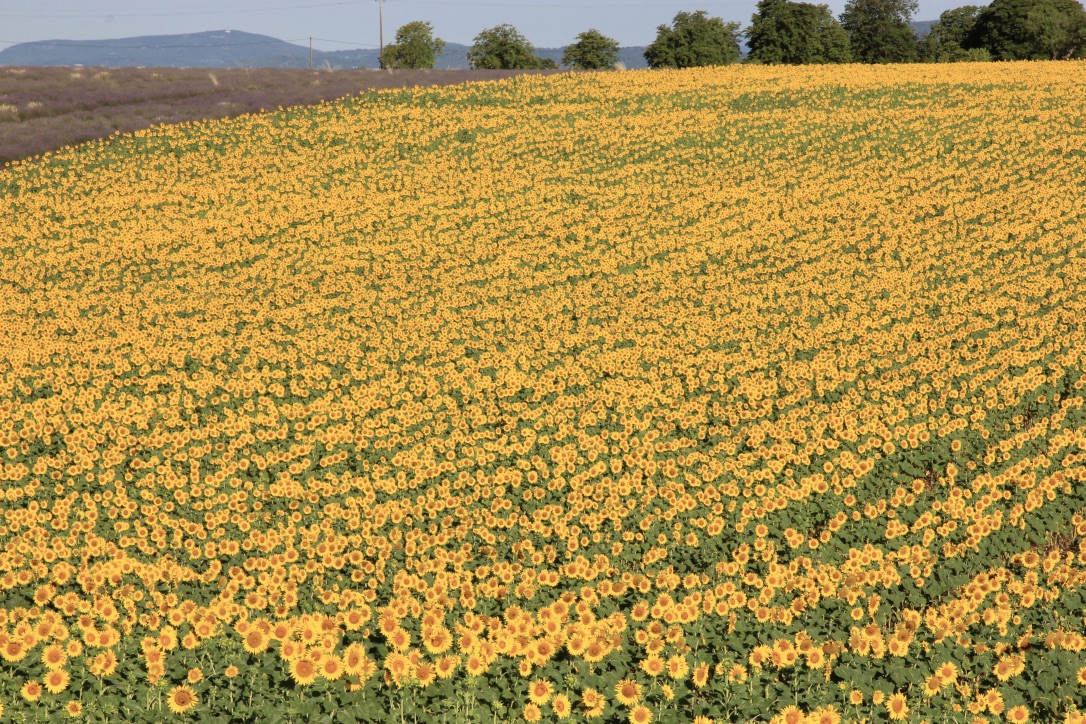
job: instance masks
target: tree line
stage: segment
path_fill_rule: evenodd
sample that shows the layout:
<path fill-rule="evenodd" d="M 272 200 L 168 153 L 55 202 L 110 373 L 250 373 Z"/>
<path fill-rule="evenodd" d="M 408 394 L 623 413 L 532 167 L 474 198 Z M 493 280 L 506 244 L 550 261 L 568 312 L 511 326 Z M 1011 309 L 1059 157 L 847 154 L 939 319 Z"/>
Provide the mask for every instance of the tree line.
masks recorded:
<path fill-rule="evenodd" d="M 1078 0 L 994 0 L 988 6 L 966 5 L 943 12 L 927 34 L 919 37 L 910 22 L 918 7 L 916 0 L 848 0 L 839 18 L 835 18 L 827 5 L 787 0 L 760 0 L 747 29 L 700 11 L 677 13 L 671 25 L 659 25 L 656 38 L 643 53 L 650 68 L 680 68 L 729 64 L 741 61 L 740 40 L 745 39 L 749 50 L 744 62 L 770 64 L 879 63 L 1076 59 L 1086 57 L 1086 11 Z M 537 56 L 533 45 L 514 27 L 505 23 L 477 34 L 467 56 L 471 69 L 534 69 L 559 68 L 555 61 Z M 384 49 L 383 68 L 433 68 L 446 43 L 433 35 L 431 22 L 414 21 L 398 29 L 394 43 Z M 618 62 L 619 43 L 592 28 L 578 35 L 565 49 L 561 65 L 574 69 L 591 70 L 614 68 Z"/>

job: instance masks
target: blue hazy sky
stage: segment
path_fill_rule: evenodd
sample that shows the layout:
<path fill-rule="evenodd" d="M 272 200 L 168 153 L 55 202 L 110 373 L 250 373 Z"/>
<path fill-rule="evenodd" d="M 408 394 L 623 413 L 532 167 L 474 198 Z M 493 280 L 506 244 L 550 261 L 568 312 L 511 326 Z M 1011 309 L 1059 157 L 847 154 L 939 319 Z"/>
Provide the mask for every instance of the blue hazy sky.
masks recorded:
<path fill-rule="evenodd" d="M 314 47 L 328 50 L 378 46 L 378 5 L 376 0 L 113 0 L 0 0 L 0 48 L 16 42 L 52 39 L 87 40 L 232 29 L 264 34 L 306 45 L 312 36 Z M 580 32 L 593 27 L 627 45 L 645 45 L 653 40 L 657 25 L 669 23 L 677 12 L 703 9 L 726 20 L 748 25 L 757 0 L 728 0 L 713 2 L 670 0 L 585 0 L 504 0 L 384 0 L 385 43 L 390 42 L 398 26 L 413 20 L 431 21 L 437 35 L 447 41 L 469 44 L 480 30 L 504 23 L 514 24 L 536 47 L 559 47 L 569 43 Z M 915 20 L 935 19 L 945 9 L 963 4 L 969 0 L 921 0 Z M 827 4 L 836 15 L 843 9 L 845 0 L 833 0 Z"/>

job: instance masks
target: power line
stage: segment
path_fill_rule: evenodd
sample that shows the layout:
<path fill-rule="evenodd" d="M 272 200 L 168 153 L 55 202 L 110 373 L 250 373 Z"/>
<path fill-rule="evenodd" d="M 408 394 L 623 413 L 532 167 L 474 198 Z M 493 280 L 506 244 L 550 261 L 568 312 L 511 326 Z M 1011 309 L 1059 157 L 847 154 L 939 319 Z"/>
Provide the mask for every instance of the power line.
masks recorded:
<path fill-rule="evenodd" d="M 379 47 L 375 44 L 352 41 L 345 41 L 314 37 L 313 40 L 317 40 L 323 42 L 339 44 L 356 46 L 374 48 Z"/>

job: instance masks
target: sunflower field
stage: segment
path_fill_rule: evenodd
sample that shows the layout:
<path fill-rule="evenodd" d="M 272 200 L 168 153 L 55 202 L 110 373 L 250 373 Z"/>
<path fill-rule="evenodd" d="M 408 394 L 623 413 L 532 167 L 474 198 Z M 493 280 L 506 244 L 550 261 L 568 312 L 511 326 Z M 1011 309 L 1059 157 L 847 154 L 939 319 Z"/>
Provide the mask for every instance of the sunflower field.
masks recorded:
<path fill-rule="evenodd" d="M 145 130 L 46 154 L 0 168 L 0 704 L 5 721 L 597 721 L 601 722 L 1086 721 L 1086 138 L 1086 62 L 930 66 L 758 67 L 565 75 L 350 96 L 339 101 Z"/>

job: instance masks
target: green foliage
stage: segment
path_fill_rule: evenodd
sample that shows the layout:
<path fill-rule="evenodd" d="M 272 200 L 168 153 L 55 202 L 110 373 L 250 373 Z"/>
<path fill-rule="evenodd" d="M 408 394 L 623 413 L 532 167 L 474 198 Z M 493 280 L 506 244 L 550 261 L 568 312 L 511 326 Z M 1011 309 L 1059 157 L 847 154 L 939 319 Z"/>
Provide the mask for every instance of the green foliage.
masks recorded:
<path fill-rule="evenodd" d="M 1086 57 L 1086 11 L 1077 0 L 995 0 L 981 11 L 966 41 L 968 48 L 986 48 L 994 58 L 1001 60 L 1025 60 L 1066 59 Z"/>
<path fill-rule="evenodd" d="M 617 41 L 609 37 L 605 36 L 595 29 L 591 29 L 578 35 L 576 41 L 565 49 L 562 60 L 563 65 L 582 70 L 599 70 L 613 68 L 618 61 L 619 53 L 619 45 Z"/>
<path fill-rule="evenodd" d="M 919 49 L 920 59 L 927 62 L 952 62 L 987 59 L 985 54 L 980 54 L 977 49 L 966 49 L 966 40 L 983 8 L 979 6 L 967 5 L 943 12 L 927 34 L 921 39 Z"/>
<path fill-rule="evenodd" d="M 431 69 L 435 66 L 437 57 L 444 51 L 445 41 L 434 37 L 432 23 L 422 21 L 414 21 L 404 25 L 397 31 L 394 44 L 387 46 L 384 51 L 382 66 L 387 69 Z"/>
<path fill-rule="evenodd" d="M 967 5 L 943 12 L 936 23 L 932 26 L 932 32 L 942 46 L 964 48 L 966 38 L 976 22 L 977 18 L 982 10 L 981 6 Z"/>
<path fill-rule="evenodd" d="M 827 5 L 817 5 L 786 0 L 761 0 L 758 4 L 758 12 L 752 16 L 752 23 L 745 32 L 750 50 L 748 58 L 756 63 L 779 64 L 845 63 L 851 60 L 848 36 L 832 15 Z"/>
<path fill-rule="evenodd" d="M 482 31 L 476 36 L 467 56 L 471 69 L 537 69 L 558 68 L 557 63 L 550 59 L 544 59 L 534 55 L 535 48 L 516 28 L 508 24 L 504 24 Z"/>
<path fill-rule="evenodd" d="M 841 25 L 848 34 L 853 60 L 866 63 L 886 63 L 911 62 L 917 59 L 917 36 L 910 23 L 912 15 L 918 8 L 917 0 L 848 0 L 841 16 Z"/>
<path fill-rule="evenodd" d="M 727 23 L 717 17 L 710 18 L 706 11 L 680 12 L 675 16 L 672 26 L 662 25 L 658 27 L 656 39 L 647 48 L 644 55 L 651 68 L 681 68 L 725 65 L 737 62 L 740 56 L 739 45 L 739 24 L 732 22 Z"/>

